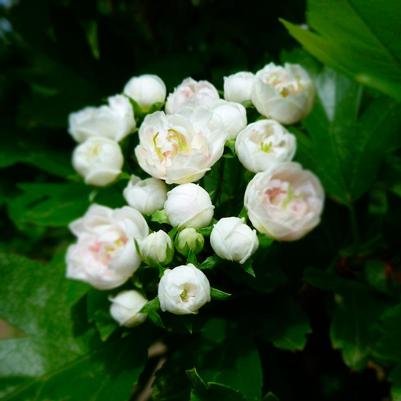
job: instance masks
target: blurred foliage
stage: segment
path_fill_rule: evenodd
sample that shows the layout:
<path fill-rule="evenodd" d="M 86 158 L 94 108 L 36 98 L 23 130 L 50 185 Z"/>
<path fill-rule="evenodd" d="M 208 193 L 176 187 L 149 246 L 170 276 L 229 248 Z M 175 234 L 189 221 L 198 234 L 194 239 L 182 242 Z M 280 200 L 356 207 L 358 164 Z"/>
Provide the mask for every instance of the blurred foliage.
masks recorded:
<path fill-rule="evenodd" d="M 401 400 L 400 296 L 401 280 L 400 236 L 401 216 L 400 89 L 399 2 L 395 0 L 346 1 L 310 0 L 307 6 L 298 0 L 233 2 L 226 0 L 133 1 L 94 0 L 0 1 L 0 169 L 0 272 L 0 316 L 19 332 L 17 337 L 0 340 L 0 398 L 6 400 L 132 400 L 145 386 L 155 367 L 155 358 L 146 358 L 146 349 L 157 340 L 167 344 L 166 362 L 155 376 L 152 401 L 209 400 L 337 400 L 354 401 Z M 110 292 L 100 293 L 64 278 L 63 252 L 72 238 L 65 227 L 94 201 L 114 207 L 124 204 L 121 194 L 126 178 L 102 190 L 86 187 L 72 169 L 69 160 L 74 144 L 66 131 L 68 113 L 90 104 L 99 104 L 108 96 L 119 92 L 131 76 L 146 72 L 160 74 L 170 90 L 185 77 L 210 80 L 221 90 L 223 76 L 241 70 L 255 71 L 269 61 L 299 62 L 308 69 L 316 84 L 317 98 L 313 113 L 301 124 L 290 128 L 298 137 L 297 159 L 320 176 L 328 197 L 321 225 L 303 240 L 293 243 L 264 243 L 247 269 L 212 258 L 202 264 L 214 287 L 233 295 L 209 305 L 195 318 L 159 313 L 157 300 L 148 304 L 150 321 L 132 331 L 116 328 L 106 312 Z M 229 149 L 203 181 L 221 217 L 241 214 L 243 191 L 251 176 L 238 174 L 240 166 Z M 136 276 L 150 300 L 155 297 L 158 271 L 140 268 Z M 136 137 L 123 142 L 127 172 L 139 172 L 132 153 Z M 281 17 L 289 31 L 315 58 L 299 49 L 278 19 Z M 295 24 L 305 23 L 305 9 L 310 30 Z M 199 262 L 209 253 L 207 246 Z"/>

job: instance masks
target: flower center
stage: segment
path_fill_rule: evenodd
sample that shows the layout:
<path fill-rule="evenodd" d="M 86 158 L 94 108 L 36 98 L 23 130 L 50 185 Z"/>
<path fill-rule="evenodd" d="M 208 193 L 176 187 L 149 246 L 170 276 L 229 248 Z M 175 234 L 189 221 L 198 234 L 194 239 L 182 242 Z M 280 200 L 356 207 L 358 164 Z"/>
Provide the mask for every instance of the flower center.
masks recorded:
<path fill-rule="evenodd" d="M 263 81 L 268 84 L 274 87 L 279 93 L 283 97 L 296 94 L 304 90 L 304 86 L 302 83 L 301 78 L 297 75 L 294 76 L 289 73 L 283 68 L 280 68 L 275 71 L 271 73 L 265 75 Z"/>
<path fill-rule="evenodd" d="M 183 303 L 188 302 L 193 296 L 192 289 L 190 284 L 185 284 L 182 289 L 181 293 L 180 294 L 180 298 Z"/>
<path fill-rule="evenodd" d="M 261 151 L 267 154 L 271 151 L 273 146 L 272 142 L 268 139 L 264 139 L 260 144 Z"/>
<path fill-rule="evenodd" d="M 153 144 L 155 151 L 161 161 L 167 158 L 176 156 L 178 153 L 188 151 L 189 147 L 185 135 L 174 129 L 168 129 L 167 132 L 157 132 L 153 137 Z"/>
<path fill-rule="evenodd" d="M 291 185 L 290 183 L 278 180 L 274 180 L 271 186 L 265 190 L 265 196 L 268 203 L 279 207 L 283 209 L 288 209 L 292 212 L 296 214 L 300 214 L 304 212 L 307 206 L 302 193 L 297 193 Z"/>
<path fill-rule="evenodd" d="M 88 248 L 94 253 L 95 257 L 103 263 L 108 264 L 118 250 L 128 242 L 128 237 L 122 236 L 117 239 L 113 241 L 109 242 L 105 242 L 97 241 Z"/>
<path fill-rule="evenodd" d="M 185 289 L 181 292 L 180 297 L 183 302 L 187 302 L 189 297 L 188 292 L 188 291 L 189 290 Z"/>
<path fill-rule="evenodd" d="M 88 149 L 88 156 L 91 158 L 96 158 L 100 153 L 102 148 L 100 143 L 96 143 Z"/>

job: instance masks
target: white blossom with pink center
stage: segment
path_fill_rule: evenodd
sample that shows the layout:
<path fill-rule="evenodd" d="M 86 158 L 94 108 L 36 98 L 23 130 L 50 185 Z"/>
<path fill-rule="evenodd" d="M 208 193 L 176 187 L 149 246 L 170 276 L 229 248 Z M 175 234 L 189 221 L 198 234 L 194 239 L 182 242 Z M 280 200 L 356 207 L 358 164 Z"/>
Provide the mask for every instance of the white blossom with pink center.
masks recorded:
<path fill-rule="evenodd" d="M 256 77 L 252 91 L 252 102 L 260 114 L 278 121 L 284 124 L 292 124 L 297 122 L 304 118 L 310 111 L 312 107 L 314 98 L 314 90 L 312 82 L 308 74 L 300 65 L 287 63 L 283 66 L 277 66 L 272 62 L 256 73 Z"/>
<path fill-rule="evenodd" d="M 180 114 L 167 115 L 162 112 L 156 112 L 149 115 L 144 119 L 139 131 L 139 144 L 134 151 L 141 168 L 153 177 L 165 180 L 169 184 L 181 184 L 199 180 L 223 154 L 226 136 L 221 119 L 206 108 L 201 107 L 197 108 L 188 108 Z"/>
<path fill-rule="evenodd" d="M 120 286 L 129 279 L 140 265 L 141 260 L 135 245 L 135 240 L 140 240 L 146 237 L 149 231 L 146 221 L 138 211 L 128 206 L 118 209 L 113 209 L 95 204 L 91 206 L 83 217 L 70 223 L 70 229 L 77 238 L 77 242 L 69 247 L 67 254 L 67 277 L 87 282 L 98 289 L 110 289 Z"/>
<path fill-rule="evenodd" d="M 219 98 L 219 94 L 216 88 L 208 81 L 196 81 L 191 78 L 185 78 L 180 85 L 176 87 L 173 93 L 169 94 L 166 103 L 166 108 L 165 106 L 166 113 L 171 114 L 176 113 L 185 106 L 191 105 L 196 106 L 209 106 Z"/>
<path fill-rule="evenodd" d="M 253 226 L 260 232 L 278 240 L 291 241 L 301 238 L 319 224 L 324 202 L 324 192 L 319 180 L 312 172 L 303 169 L 299 163 L 287 162 L 278 165 L 269 170 L 259 173 L 251 180 L 246 189 L 244 203 Z"/>

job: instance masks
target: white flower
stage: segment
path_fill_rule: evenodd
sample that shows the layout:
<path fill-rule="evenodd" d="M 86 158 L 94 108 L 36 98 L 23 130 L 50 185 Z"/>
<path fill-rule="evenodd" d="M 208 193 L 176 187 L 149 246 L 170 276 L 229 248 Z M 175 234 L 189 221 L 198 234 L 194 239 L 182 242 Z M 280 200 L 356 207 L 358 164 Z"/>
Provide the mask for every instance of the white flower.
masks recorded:
<path fill-rule="evenodd" d="M 139 75 L 141 76 L 132 77 L 127 83 L 124 88 L 124 94 L 133 99 L 142 109 L 147 110 L 153 105 L 157 103 L 164 103 L 166 95 L 166 87 L 164 83 L 161 78 L 156 75 L 149 74 Z"/>
<path fill-rule="evenodd" d="M 174 248 L 173 243 L 171 239 L 167 233 L 161 230 L 150 234 L 144 239 L 139 242 L 140 250 L 141 255 L 144 262 L 150 266 L 167 265 L 172 261 L 174 253 Z"/>
<path fill-rule="evenodd" d="M 120 141 L 135 129 L 135 123 L 133 110 L 129 101 L 124 95 L 116 95 L 108 98 L 108 106 L 104 105 L 99 107 L 87 107 L 77 112 L 69 114 L 69 132 L 78 143 L 92 137 L 102 137 L 111 139 L 115 141 Z"/>
<path fill-rule="evenodd" d="M 167 199 L 164 206 L 165 211 L 172 226 L 200 228 L 206 226 L 212 221 L 214 210 L 209 194 L 201 186 L 191 183 L 190 183 L 177 186 L 167 193 Z"/>
<path fill-rule="evenodd" d="M 224 78 L 224 98 L 229 101 L 241 103 L 245 103 L 251 101 L 253 85 L 255 80 L 255 75 L 250 72 L 239 72 Z"/>
<path fill-rule="evenodd" d="M 190 104 L 200 106 L 208 106 L 220 97 L 217 90 L 209 81 L 196 81 L 191 78 L 185 78 L 180 85 L 175 88 L 174 92 L 167 97 L 166 108 L 166 113 L 171 114 L 178 112 L 183 106 Z"/>
<path fill-rule="evenodd" d="M 284 124 L 290 124 L 298 122 L 306 116 L 311 110 L 313 104 L 314 94 L 314 90 L 312 82 L 306 71 L 300 65 L 294 64 L 285 64 L 284 67 L 270 63 L 257 73 L 252 95 L 252 101 L 259 113 L 263 115 L 274 119 Z"/>
<path fill-rule="evenodd" d="M 249 170 L 253 172 L 257 172 L 264 171 L 281 162 L 291 161 L 295 154 L 296 148 L 296 137 L 290 133 L 280 124 L 273 120 L 259 120 L 249 125 L 242 131 L 238 134 L 235 145 L 236 153 L 241 163 Z"/>
<path fill-rule="evenodd" d="M 198 232 L 193 227 L 184 228 L 184 229 L 178 233 L 175 239 L 175 246 L 178 252 L 185 256 L 187 256 L 191 253 L 195 255 L 202 251 L 204 244 L 204 238 L 202 234 Z"/>
<path fill-rule="evenodd" d="M 123 195 L 128 204 L 136 209 L 143 214 L 149 215 L 158 210 L 163 208 L 167 195 L 167 188 L 164 182 L 161 180 L 153 178 L 149 178 L 142 180 L 138 177 L 132 174 L 131 178 L 123 192 Z"/>
<path fill-rule="evenodd" d="M 324 193 L 319 180 L 312 172 L 303 169 L 298 163 L 289 162 L 278 165 L 269 170 L 256 174 L 246 188 L 244 203 L 248 211 L 249 218 L 256 229 L 262 233 L 279 240 L 292 241 L 301 238 L 319 224 L 324 202 Z"/>
<path fill-rule="evenodd" d="M 133 327 L 138 325 L 142 323 L 146 320 L 147 316 L 146 314 L 140 312 L 140 311 L 148 301 L 142 294 L 137 291 L 133 290 L 127 290 L 119 293 L 114 297 L 110 298 L 111 304 L 110 309 L 110 313 L 113 319 L 117 321 L 121 326 L 129 327 Z"/>
<path fill-rule="evenodd" d="M 225 134 L 222 122 L 209 109 L 199 108 L 180 115 L 166 115 L 162 112 L 156 112 L 146 116 L 139 130 L 139 144 L 136 148 L 135 152 L 138 162 L 142 169 L 152 176 L 164 180 L 169 184 L 173 183 L 180 184 L 199 180 L 223 154 L 224 150 Z"/>
<path fill-rule="evenodd" d="M 99 289 L 111 289 L 119 286 L 128 280 L 140 265 L 141 259 L 136 249 L 134 240 L 141 240 L 147 236 L 149 230 L 146 222 L 142 215 L 136 210 L 127 206 L 115 210 L 99 205 L 92 205 L 83 217 L 70 223 L 70 229 L 78 239 L 76 243 L 69 247 L 66 258 L 67 262 L 67 277 L 86 282 Z"/>
<path fill-rule="evenodd" d="M 211 300 L 210 291 L 211 291 L 209 281 L 203 272 L 191 264 L 176 267 L 171 270 L 167 269 L 164 273 L 159 283 L 158 290 L 158 296 L 160 303 L 161 310 L 170 312 L 177 315 L 192 314 L 196 314 L 203 305 Z"/>
<path fill-rule="evenodd" d="M 221 219 L 215 224 L 211 233 L 210 240 L 211 245 L 216 254 L 223 259 L 238 262 L 242 264 L 256 251 L 259 245 L 256 232 L 246 225 L 242 219 L 235 217 L 228 217 Z"/>
<path fill-rule="evenodd" d="M 91 137 L 77 146 L 74 150 L 72 159 L 72 163 L 75 169 L 84 179 L 86 184 L 98 186 L 104 186 L 114 181 L 121 172 L 123 164 L 123 155 L 117 142 L 103 137 Z"/>
<path fill-rule="evenodd" d="M 238 103 L 221 100 L 215 103 L 212 107 L 213 112 L 220 118 L 223 123 L 226 134 L 228 139 L 235 139 L 239 132 L 246 127 L 247 123 L 247 119 L 246 110 L 241 104 Z"/>

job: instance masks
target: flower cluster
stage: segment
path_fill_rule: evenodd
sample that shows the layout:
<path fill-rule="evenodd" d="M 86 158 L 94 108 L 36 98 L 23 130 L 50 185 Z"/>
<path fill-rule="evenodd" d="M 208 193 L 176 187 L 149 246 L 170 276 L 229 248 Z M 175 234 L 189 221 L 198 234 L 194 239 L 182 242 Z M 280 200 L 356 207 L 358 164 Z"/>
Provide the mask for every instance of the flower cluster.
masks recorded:
<path fill-rule="evenodd" d="M 218 90 L 209 82 L 186 78 L 167 96 L 165 83 L 156 75 L 135 76 L 125 85 L 123 93 L 109 98 L 108 105 L 85 108 L 69 116 L 69 132 L 78 143 L 73 155 L 73 165 L 88 185 L 105 186 L 121 177 L 124 159 L 120 143 L 126 136 L 136 131 L 136 122 L 142 121 L 137 132 L 137 146 L 130 150 L 142 170 L 151 177 L 142 179 L 135 175 L 131 176 L 122 194 L 128 206 L 116 209 L 93 204 L 83 217 L 71 223 L 70 228 L 77 240 L 67 251 L 67 276 L 90 284 L 100 290 L 114 289 L 128 282 L 139 267 L 159 269 L 158 298 L 160 309 L 177 315 L 197 313 L 202 306 L 211 300 L 211 288 L 208 278 L 197 263 L 197 255 L 210 256 L 205 254 L 205 236 L 209 236 L 210 249 L 221 259 L 242 264 L 248 262 L 259 246 L 258 235 L 265 235 L 279 241 L 292 241 L 303 237 L 319 223 L 324 201 L 324 192 L 317 176 L 292 160 L 296 152 L 296 139 L 283 124 L 295 124 L 309 113 L 313 105 L 314 91 L 311 79 L 301 66 L 288 64 L 281 66 L 270 63 L 256 73 L 240 72 L 224 78 L 224 99 L 220 98 Z M 244 206 L 251 224 L 241 215 L 217 219 L 210 194 L 198 183 L 224 154 L 226 144 L 246 169 L 255 174 L 248 184 L 244 196 Z M 129 288 L 111 298 L 110 315 L 123 326 L 131 327 L 141 323 L 147 318 L 143 308 L 148 302 L 142 293 Z M 254 107 L 261 116 L 255 121 L 247 122 L 247 107 Z M 148 225 L 157 214 L 162 222 L 160 230 L 152 232 Z M 174 228 L 166 232 L 167 223 Z"/>

